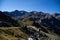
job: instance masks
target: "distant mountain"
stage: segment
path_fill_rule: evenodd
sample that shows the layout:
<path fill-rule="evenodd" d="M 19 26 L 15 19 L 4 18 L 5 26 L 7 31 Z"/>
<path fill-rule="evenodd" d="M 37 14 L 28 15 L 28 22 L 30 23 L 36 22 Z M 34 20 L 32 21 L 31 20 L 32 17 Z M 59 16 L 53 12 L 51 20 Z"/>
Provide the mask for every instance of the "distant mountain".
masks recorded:
<path fill-rule="evenodd" d="M 32 17 L 30 19 L 34 17 L 35 18 L 39 19 L 43 19 L 48 17 L 49 18 L 51 16 L 56 17 L 54 18 L 60 18 L 60 14 L 58 13 L 52 14 L 40 12 L 34 11 L 30 12 L 22 11 L 14 10 L 16 11 L 8 12 L 2 12 L 5 14 L 9 16 L 13 17 L 17 19 L 21 19 L 25 17 L 26 16 Z M 59 19 L 59 20 L 60 20 L 60 19 Z"/>

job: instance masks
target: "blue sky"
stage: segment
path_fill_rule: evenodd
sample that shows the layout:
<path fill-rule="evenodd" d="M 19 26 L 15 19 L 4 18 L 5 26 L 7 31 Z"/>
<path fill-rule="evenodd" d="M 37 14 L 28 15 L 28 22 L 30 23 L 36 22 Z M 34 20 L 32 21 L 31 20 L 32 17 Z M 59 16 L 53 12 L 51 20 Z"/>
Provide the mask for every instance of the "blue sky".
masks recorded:
<path fill-rule="evenodd" d="M 54 12 L 60 13 L 60 0 L 0 0 L 0 10 L 3 11 L 8 11 L 19 10 L 32 11 L 41 11 L 51 13 L 56 13 Z"/>

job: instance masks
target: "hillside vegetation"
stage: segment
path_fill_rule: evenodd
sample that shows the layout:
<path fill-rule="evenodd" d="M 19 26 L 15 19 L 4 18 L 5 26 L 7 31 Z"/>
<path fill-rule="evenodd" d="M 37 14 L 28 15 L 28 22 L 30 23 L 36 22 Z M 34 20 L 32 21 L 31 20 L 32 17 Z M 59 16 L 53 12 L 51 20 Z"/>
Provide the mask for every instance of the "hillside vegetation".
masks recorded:
<path fill-rule="evenodd" d="M 0 40 L 25 40 L 26 38 L 26 37 L 25 33 L 21 31 L 19 27 L 13 27 L 9 28 L 11 27 L 7 28 L 8 27 L 4 28 L 0 28 Z"/>

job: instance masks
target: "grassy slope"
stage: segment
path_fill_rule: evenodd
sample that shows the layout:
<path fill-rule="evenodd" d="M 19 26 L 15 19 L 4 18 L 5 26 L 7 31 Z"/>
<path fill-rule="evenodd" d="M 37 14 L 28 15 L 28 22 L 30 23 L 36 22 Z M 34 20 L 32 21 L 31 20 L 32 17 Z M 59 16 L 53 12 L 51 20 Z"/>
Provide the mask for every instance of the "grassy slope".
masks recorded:
<path fill-rule="evenodd" d="M 0 28 L 0 40 L 25 40 L 27 35 L 19 29 L 21 29 L 20 27 L 2 27 Z M 46 40 L 49 39 L 49 40 L 53 40 L 53 39 L 51 39 L 49 36 L 48 38 L 42 37 L 41 40 Z M 51 34 L 52 32 L 50 34 Z M 55 34 L 53 33 L 53 34 Z M 59 40 L 57 39 L 57 40 Z M 55 40 L 55 39 L 54 40 Z"/>
<path fill-rule="evenodd" d="M 21 28 L 15 27 L 17 28 L 10 27 L 12 28 L 0 28 L 0 40 L 25 40 L 26 39 L 26 35 L 19 29 Z"/>

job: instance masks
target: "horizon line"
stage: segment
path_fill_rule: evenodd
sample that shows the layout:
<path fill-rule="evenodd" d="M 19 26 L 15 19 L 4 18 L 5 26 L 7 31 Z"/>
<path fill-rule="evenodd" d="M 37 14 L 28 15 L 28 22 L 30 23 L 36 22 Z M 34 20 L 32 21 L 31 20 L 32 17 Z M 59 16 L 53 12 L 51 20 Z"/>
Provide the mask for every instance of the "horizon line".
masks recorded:
<path fill-rule="evenodd" d="M 55 14 L 56 13 L 60 14 L 60 12 L 50 12 L 52 13 L 43 11 L 32 10 L 30 11 L 25 10 L 18 10 L 16 11 L 21 11 L 32 12 L 41 12 L 51 14 Z M 17 10 L 6 11 L 8 10 L 2 11 L 4 10 L 0 10 L 2 12 L 12 12 Z"/>

